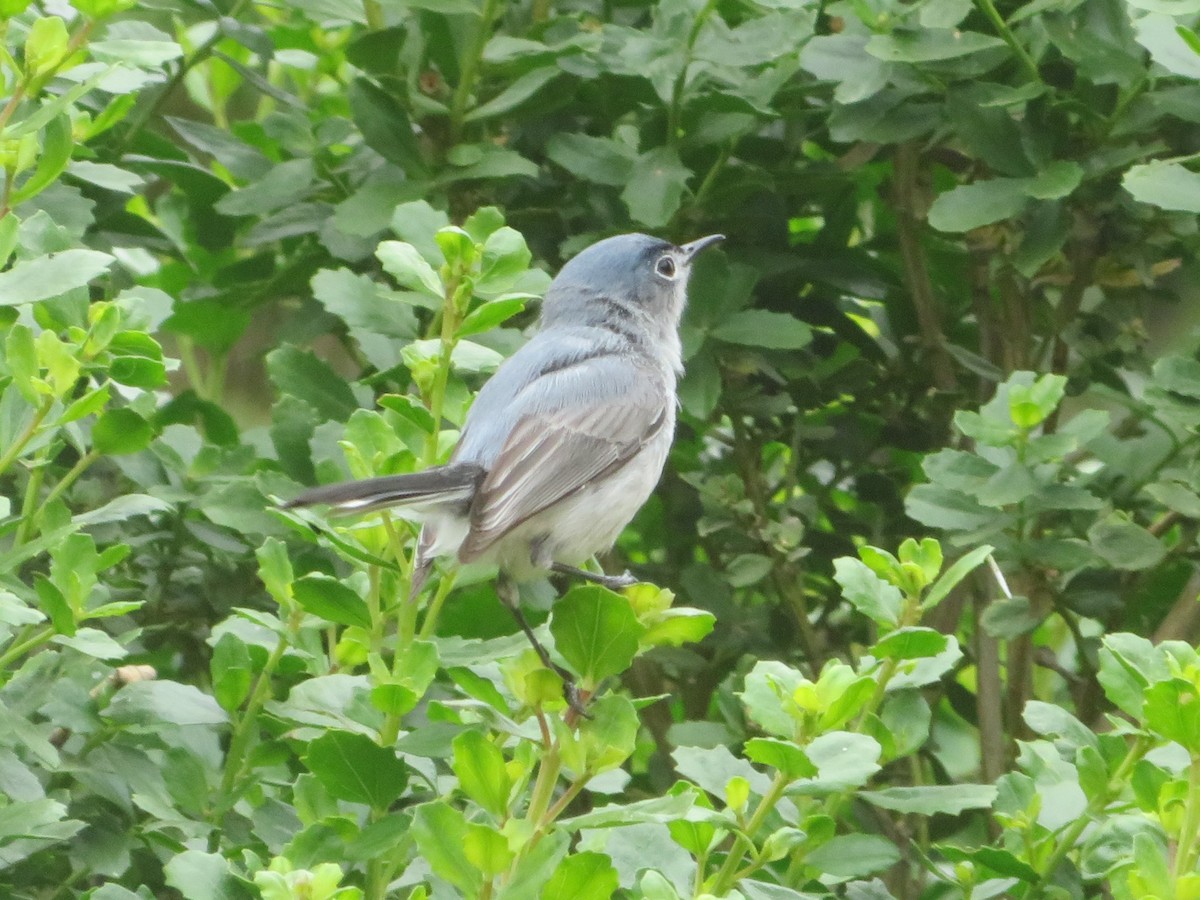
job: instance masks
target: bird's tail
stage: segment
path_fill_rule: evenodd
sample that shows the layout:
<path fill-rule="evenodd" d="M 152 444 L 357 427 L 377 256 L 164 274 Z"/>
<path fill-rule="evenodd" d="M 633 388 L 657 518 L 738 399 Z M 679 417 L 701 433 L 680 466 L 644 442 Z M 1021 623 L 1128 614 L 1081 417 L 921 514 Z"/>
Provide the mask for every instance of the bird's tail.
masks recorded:
<path fill-rule="evenodd" d="M 396 506 L 410 507 L 417 511 L 423 508 L 443 508 L 460 504 L 468 506 L 485 471 L 474 463 L 451 463 L 420 472 L 345 482 L 310 489 L 282 505 L 284 509 L 327 504 L 335 515 L 356 514 Z"/>

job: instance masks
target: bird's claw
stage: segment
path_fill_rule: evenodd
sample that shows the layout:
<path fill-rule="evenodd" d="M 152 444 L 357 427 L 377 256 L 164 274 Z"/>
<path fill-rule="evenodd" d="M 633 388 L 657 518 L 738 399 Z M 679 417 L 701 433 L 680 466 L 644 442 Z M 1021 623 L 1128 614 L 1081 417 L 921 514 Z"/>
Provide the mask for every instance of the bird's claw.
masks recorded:
<path fill-rule="evenodd" d="M 573 713 L 579 718 L 591 720 L 592 716 L 587 710 L 587 702 L 578 686 L 573 679 L 564 679 L 563 686 L 563 695 L 569 709 Z"/>
<path fill-rule="evenodd" d="M 610 590 L 615 591 L 620 591 L 640 583 L 640 579 L 633 575 L 631 571 L 627 570 L 619 575 L 605 575 L 597 579 L 598 583 Z"/>

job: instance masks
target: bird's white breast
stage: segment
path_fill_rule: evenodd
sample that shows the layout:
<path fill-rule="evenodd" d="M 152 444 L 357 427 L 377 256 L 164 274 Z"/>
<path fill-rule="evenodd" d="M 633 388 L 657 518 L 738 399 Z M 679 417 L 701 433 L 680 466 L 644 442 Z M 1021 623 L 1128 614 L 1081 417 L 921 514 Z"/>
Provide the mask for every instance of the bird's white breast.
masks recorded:
<path fill-rule="evenodd" d="M 619 469 L 605 478 L 585 487 L 531 518 L 504 537 L 486 555 L 486 560 L 495 562 L 519 580 L 537 575 L 556 562 L 575 566 L 612 547 L 621 532 L 651 495 L 660 478 L 674 436 L 674 411 L 673 407 L 662 426 L 640 450 Z M 531 547 L 536 558 L 531 559 Z"/>

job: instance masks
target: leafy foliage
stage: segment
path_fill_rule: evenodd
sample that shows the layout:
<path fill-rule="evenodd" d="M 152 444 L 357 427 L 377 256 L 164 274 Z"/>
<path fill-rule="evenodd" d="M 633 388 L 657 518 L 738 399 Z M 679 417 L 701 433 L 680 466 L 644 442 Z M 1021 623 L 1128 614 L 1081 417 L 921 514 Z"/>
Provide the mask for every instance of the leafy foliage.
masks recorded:
<path fill-rule="evenodd" d="M 1200 880 L 1200 722 L 1195 721 L 1200 366 L 1190 337 L 1200 176 L 1194 171 L 1200 61 L 1192 0 L 627 2 L 306 0 L 286 4 L 0 0 L 0 331 L 0 893 L 19 898 L 692 897 L 1190 897 Z M 521 341 L 552 270 L 598 236 L 636 228 L 680 240 L 720 231 L 730 239 L 698 264 L 685 323 L 681 423 L 667 477 L 612 554 L 650 580 L 619 595 L 593 587 L 529 586 L 542 635 L 591 700 L 587 719 L 565 708 L 561 682 L 512 631 L 484 569 L 439 572 L 426 596 L 411 597 L 413 524 L 396 514 L 333 522 L 275 506 L 307 484 L 417 470 L 446 459 L 477 387 Z"/>

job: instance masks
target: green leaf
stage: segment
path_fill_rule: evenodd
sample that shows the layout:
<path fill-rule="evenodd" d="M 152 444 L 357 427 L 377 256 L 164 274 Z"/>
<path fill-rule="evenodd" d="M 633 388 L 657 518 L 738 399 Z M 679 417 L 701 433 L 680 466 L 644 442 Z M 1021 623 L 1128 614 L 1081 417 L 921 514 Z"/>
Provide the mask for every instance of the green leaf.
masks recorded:
<path fill-rule="evenodd" d="M 166 368 L 162 361 L 141 357 L 123 356 L 114 359 L 109 368 L 108 373 L 112 380 L 120 384 L 147 389 L 161 387 L 166 384 Z"/>
<path fill-rule="evenodd" d="M 439 230 L 434 237 L 443 257 L 451 268 L 469 269 L 474 263 L 478 255 L 475 238 L 465 229 L 454 226 L 446 226 Z"/>
<path fill-rule="evenodd" d="M 695 805 L 694 797 L 689 791 L 625 803 L 610 804 L 561 821 L 562 828 L 572 831 L 646 823 L 668 824 L 688 815 Z M 747 762 L 739 761 L 751 774 L 755 772 Z"/>
<path fill-rule="evenodd" d="M 377 249 L 376 255 L 386 272 L 392 276 L 401 286 L 424 293 L 428 296 L 440 300 L 444 297 L 444 289 L 440 277 L 430 264 L 413 245 L 399 241 L 383 241 Z"/>
<path fill-rule="evenodd" d="M 193 686 L 165 680 L 138 681 L 127 685 L 117 692 L 101 714 L 113 722 L 161 727 L 164 723 L 183 726 L 192 725 L 224 725 L 229 718 L 214 699 Z"/>
<path fill-rule="evenodd" d="M 6 272 L 0 273 L 0 306 L 23 304 L 56 297 L 76 288 L 84 287 L 93 279 L 106 272 L 114 260 L 114 256 L 96 251 L 76 248 L 20 261 Z"/>
<path fill-rule="evenodd" d="M 312 354 L 290 345 L 282 345 L 266 356 L 267 370 L 271 380 L 280 391 L 305 401 L 326 419 L 345 421 L 359 407 L 348 384 L 325 363 Z"/>
<path fill-rule="evenodd" d="M 165 882 L 191 900 L 249 900 L 258 896 L 258 892 L 232 871 L 230 863 L 221 854 L 190 850 L 185 850 L 170 859 L 164 867 Z"/>
<path fill-rule="evenodd" d="M 1168 740 L 1178 742 L 1193 756 L 1200 752 L 1200 704 L 1195 684 L 1181 677 L 1152 683 L 1145 693 L 1144 717 L 1147 726 Z"/>
<path fill-rule="evenodd" d="M 124 615 L 142 608 L 145 604 L 146 600 L 132 600 L 130 601 L 119 601 L 104 603 L 86 610 L 84 618 L 87 620 L 113 617 Z"/>
<path fill-rule="evenodd" d="M 1029 634 L 1041 624 L 1044 617 L 1035 615 L 1029 599 L 1024 596 L 1001 596 L 988 604 L 980 621 L 986 634 L 1009 641 L 1016 637 Z"/>
<path fill-rule="evenodd" d="M 143 332 L 124 331 L 114 335 L 107 345 L 114 358 L 109 367 L 109 375 L 115 382 L 131 386 L 152 389 L 163 386 L 166 382 L 166 370 L 161 347 L 156 340 Z"/>
<path fill-rule="evenodd" d="M 870 55 L 888 62 L 926 63 L 947 60 L 983 51 L 1002 48 L 1005 44 L 1001 39 L 975 32 L 956 30 L 952 32 L 931 30 L 918 32 L 906 32 L 896 31 L 889 34 L 876 34 L 867 41 L 866 50 Z"/>
<path fill-rule="evenodd" d="M 633 220 L 653 228 L 660 228 L 666 226 L 679 208 L 684 191 L 692 173 L 681 161 L 676 151 L 669 147 L 659 147 L 640 156 L 635 163 L 621 198 L 625 203 Z"/>
<path fill-rule="evenodd" d="M 311 573 L 292 582 L 292 594 L 297 603 L 307 611 L 328 621 L 347 626 L 358 626 L 369 630 L 372 626 L 370 613 L 364 600 L 353 590 L 337 579 L 318 573 Z"/>
<path fill-rule="evenodd" d="M 465 850 L 467 823 L 462 813 L 442 801 L 437 801 L 419 805 L 414 811 L 411 833 L 421 858 L 425 860 L 433 872 L 464 892 L 468 896 L 475 896 L 481 881 L 481 875 L 469 859 Z"/>
<path fill-rule="evenodd" d="M 552 830 L 533 846 L 521 854 L 514 866 L 512 874 L 500 896 L 507 900 L 539 900 L 542 896 L 542 889 L 567 853 L 571 838 L 565 829 L 557 828 Z"/>
<path fill-rule="evenodd" d="M 1163 653 L 1146 638 L 1126 633 L 1105 635 L 1099 655 L 1100 665 L 1098 679 L 1110 701 L 1120 709 L 1135 719 L 1141 719 L 1146 688 L 1152 683 L 1169 677 Z"/>
<path fill-rule="evenodd" d="M 249 695 L 253 674 L 253 669 L 248 648 L 240 638 L 231 632 L 225 632 L 214 645 L 210 665 L 214 695 L 223 709 L 230 712 L 237 710 Z"/>
<path fill-rule="evenodd" d="M 113 192 L 132 195 L 145 185 L 144 179 L 135 173 L 111 164 L 90 162 L 85 160 L 76 160 L 71 162 L 67 170 L 71 176 Z"/>
<path fill-rule="evenodd" d="M 933 657 L 945 650 L 948 645 L 947 636 L 933 629 L 920 627 L 905 627 L 892 632 L 877 642 L 872 649 L 872 654 L 878 657 L 905 660 Z"/>
<path fill-rule="evenodd" d="M 385 159 L 399 166 L 412 177 L 425 175 L 426 167 L 416 133 L 407 111 L 392 93 L 384 90 L 366 78 L 359 77 L 352 79 L 347 87 L 346 96 L 350 106 L 351 116 L 363 136 L 363 141 Z"/>
<path fill-rule="evenodd" d="M 247 311 L 218 300 L 207 298 L 201 298 L 173 305 L 171 314 L 163 323 L 164 329 L 189 337 L 202 347 L 218 352 L 224 352 L 230 349 L 245 332 L 250 323 L 250 316 Z"/>
<path fill-rule="evenodd" d="M 637 896 L 643 900 L 680 900 L 680 896 L 671 883 L 661 872 L 653 869 L 648 869 L 642 872 L 638 884 L 638 891 Z M 745 884 L 744 880 L 739 882 L 739 888 Z"/>
<path fill-rule="evenodd" d="M 417 248 L 422 257 L 434 265 L 439 265 L 444 262 L 434 236 L 441 229 L 449 225 L 449 219 L 445 212 L 432 206 L 426 200 L 417 200 L 397 205 L 391 218 L 391 230 L 399 238 Z"/>
<path fill-rule="evenodd" d="M 921 484 L 913 488 L 905 499 L 905 509 L 909 517 L 928 526 L 953 530 L 970 530 L 996 524 L 996 512 L 980 505 L 976 501 L 959 491 L 951 490 L 935 484 Z"/>
<path fill-rule="evenodd" d="M 1068 711 L 1053 704 L 1035 700 L 1027 701 L 1022 717 L 1031 730 L 1040 735 L 1059 737 L 1075 748 L 1090 747 L 1099 750 L 1099 741 L 1097 735 Z"/>
<path fill-rule="evenodd" d="M 868 675 L 858 676 L 848 665 L 828 665 L 823 669 L 816 687 L 818 726 L 822 731 L 839 728 L 851 719 L 859 716 L 877 688 L 877 681 Z"/>
<path fill-rule="evenodd" d="M 80 628 L 72 635 L 57 635 L 51 640 L 56 644 L 73 649 L 83 654 L 97 659 L 108 660 L 116 660 L 121 659 L 128 655 L 129 651 L 106 633 L 94 628 Z"/>
<path fill-rule="evenodd" d="M 484 242 L 478 288 L 485 292 L 493 293 L 509 289 L 528 270 L 532 256 L 523 236 L 512 228 L 505 226 L 490 233 Z"/>
<path fill-rule="evenodd" d="M 357 274 L 345 269 L 330 270 L 325 268 L 312 277 L 311 284 L 314 298 L 328 311 L 342 319 L 351 330 L 352 334 L 360 343 L 374 335 L 410 340 L 417 334 L 416 318 L 412 305 L 404 300 L 405 294 L 394 291 L 364 275 Z"/>
<path fill-rule="evenodd" d="M 1136 571 L 1146 569 L 1158 564 L 1165 557 L 1167 549 L 1161 541 L 1144 528 L 1115 513 L 1107 519 L 1096 523 L 1088 531 L 1089 542 L 1094 552 L 1117 570 Z"/>
<path fill-rule="evenodd" d="M 594 775 L 613 769 L 623 764 L 634 753 L 640 723 L 636 709 L 628 697 L 616 694 L 608 694 L 594 701 L 588 709 L 589 716 L 573 736 L 561 718 L 554 721 L 558 735 L 564 764 L 576 772 Z"/>
<path fill-rule="evenodd" d="M 1015 424 L 1023 430 L 1029 430 L 1039 425 L 1055 411 L 1064 396 L 1067 383 L 1065 376 L 1048 374 L 1040 377 L 1028 384 L 1010 383 L 1008 387 L 1008 400 L 1010 416 Z"/>
<path fill-rule="evenodd" d="M 798 687 L 810 683 L 799 671 L 778 661 L 760 660 L 746 676 L 743 691 L 738 695 L 752 720 L 771 734 L 788 739 L 795 738 L 800 713 L 792 698 Z"/>
<path fill-rule="evenodd" d="M 667 609 L 657 617 L 646 624 L 646 630 L 640 641 L 643 647 L 666 646 L 678 647 L 690 643 L 698 643 L 711 633 L 716 623 L 715 615 L 707 611 L 683 607 Z"/>
<path fill-rule="evenodd" d="M 184 53 L 179 44 L 168 40 L 133 39 L 123 38 L 119 39 L 111 38 L 106 40 L 89 42 L 88 46 L 89 52 L 101 61 L 111 63 L 150 69 L 159 69 L 166 63 L 179 58 Z M 110 0 L 108 7 L 114 11 L 132 6 L 131 2 L 114 2 Z"/>
<path fill-rule="evenodd" d="M 968 809 L 989 809 L 998 791 L 994 785 L 953 784 L 947 785 L 908 787 L 894 787 L 876 791 L 860 791 L 858 796 L 881 808 L 903 813 L 912 813 L 929 816 L 939 813 L 957 815 Z"/>
<path fill-rule="evenodd" d="M 500 208 L 495 206 L 481 206 L 464 220 L 461 230 L 470 238 L 472 245 L 485 243 L 493 234 L 505 227 L 506 220 Z"/>
<path fill-rule="evenodd" d="M 919 750 L 929 739 L 932 714 L 930 706 L 918 689 L 888 692 L 879 715 L 883 726 L 887 730 L 892 743 L 889 755 L 893 758 L 901 758 Z"/>
<path fill-rule="evenodd" d="M 1029 467 L 1016 460 L 999 469 L 977 490 L 971 492 L 980 503 L 988 507 L 1001 508 L 1023 502 L 1038 492 L 1039 485 Z"/>
<path fill-rule="evenodd" d="M 214 204 L 216 211 L 229 216 L 260 216 L 264 213 L 282 209 L 307 198 L 312 191 L 315 177 L 314 164 L 312 158 L 299 158 L 276 164 L 261 178 L 244 187 L 228 193 Z"/>
<path fill-rule="evenodd" d="M 508 113 L 519 107 L 549 83 L 564 73 L 555 65 L 545 67 L 536 69 L 525 73 L 510 83 L 500 94 L 469 111 L 463 119 L 468 122 L 480 121 Z"/>
<path fill-rule="evenodd" d="M 458 330 L 460 337 L 489 331 L 525 309 L 525 299 L 521 297 L 510 297 L 490 301 L 478 307 L 466 316 Z"/>
<path fill-rule="evenodd" d="M 441 178 L 448 183 L 477 179 L 496 179 L 514 177 L 536 177 L 539 173 L 538 166 L 513 150 L 487 143 L 483 144 L 458 144 L 446 156 L 452 168 L 442 171 Z"/>
<path fill-rule="evenodd" d="M 817 769 L 799 745 L 793 742 L 770 738 L 752 738 L 744 745 L 744 754 L 750 761 L 776 768 L 791 780 L 811 777 L 817 774 Z"/>
<path fill-rule="evenodd" d="M 1027 195 L 1035 199 L 1050 200 L 1066 197 L 1078 187 L 1084 176 L 1084 168 L 1074 161 L 1060 161 L 1051 162 L 1025 183 L 1024 190 Z"/>
<path fill-rule="evenodd" d="M 35 379 L 39 376 L 40 370 L 37 349 L 32 330 L 21 323 L 16 323 L 9 327 L 5 340 L 5 361 L 15 384 L 22 395 L 30 404 L 40 403 L 40 394 Z"/>
<path fill-rule="evenodd" d="M 938 196 L 929 209 L 928 220 L 932 227 L 944 232 L 965 232 L 1016 216 L 1026 205 L 1028 198 L 1024 192 L 1025 179 L 1000 178 L 960 185 Z"/>
<path fill-rule="evenodd" d="M 47 124 L 44 134 L 36 168 L 32 175 L 13 191 L 8 201 L 9 207 L 14 207 L 35 196 L 55 181 L 64 171 L 71 158 L 75 143 L 72 133 L 70 117 L 66 113 L 58 115 Z M 4 293 L 0 289 L 0 297 Z"/>
<path fill-rule="evenodd" d="M 553 608 L 550 621 L 550 631 L 554 637 L 556 649 L 580 676 L 584 687 L 591 691 L 605 678 L 619 674 L 629 667 L 638 649 L 638 642 L 646 629 L 638 621 L 627 599 L 597 585 L 581 585 L 571 589 Z"/>
<path fill-rule="evenodd" d="M 507 871 L 514 857 L 513 851 L 509 849 L 508 840 L 500 831 L 480 823 L 468 823 L 464 841 L 464 851 L 468 860 L 489 879 Z"/>
<path fill-rule="evenodd" d="M 290 589 L 294 576 L 286 544 L 274 537 L 268 537 L 255 553 L 258 564 L 258 576 L 273 599 L 284 609 L 279 612 L 292 612 L 292 599 Z M 363 561 L 370 561 L 369 554 L 363 554 L 368 558 Z"/>
<path fill-rule="evenodd" d="M 841 588 L 844 597 L 861 613 L 881 625 L 895 627 L 899 623 L 903 600 L 902 594 L 898 588 L 882 580 L 862 561 L 848 556 L 834 560 L 834 578 Z"/>
<path fill-rule="evenodd" d="M 990 545 L 981 545 L 960 558 L 935 581 L 922 600 L 922 609 L 931 609 L 940 603 L 963 579 L 980 565 L 995 551 Z"/>
<path fill-rule="evenodd" d="M 146 900 L 141 896 L 113 882 L 110 882 L 94 890 L 89 896 L 88 900 Z"/>
<path fill-rule="evenodd" d="M 44 576 L 39 574 L 35 576 L 34 585 L 42 610 L 49 617 L 56 632 L 63 635 L 73 635 L 76 631 L 76 619 L 74 611 L 62 592 L 57 586 Z"/>
<path fill-rule="evenodd" d="M 920 568 L 923 576 L 923 581 L 927 584 L 931 582 L 939 575 L 943 562 L 943 556 L 941 546 L 935 539 L 925 538 L 918 542 L 911 537 L 902 542 L 898 550 L 898 555 L 901 562 L 914 563 Z"/>
<path fill-rule="evenodd" d="M 129 407 L 107 410 L 98 417 L 92 428 L 92 443 L 97 452 L 109 455 L 125 455 L 139 452 L 149 445 L 154 436 L 154 427 Z"/>
<path fill-rule="evenodd" d="M 1142 832 L 1133 837 L 1133 868 L 1143 896 L 1165 898 L 1174 896 L 1178 880 L 1172 875 L 1168 853 L 1157 834 Z"/>
<path fill-rule="evenodd" d="M 1164 209 L 1192 213 L 1200 213 L 1200 173 L 1193 172 L 1178 163 L 1168 162 L 1157 162 L 1132 166 L 1122 178 L 1122 185 L 1137 201 L 1157 206 Z"/>
<path fill-rule="evenodd" d="M 985 869 L 1005 877 L 1015 878 L 1030 883 L 1036 883 L 1039 879 L 1039 873 L 1011 852 L 1000 848 L 987 846 L 968 849 L 942 844 L 936 848 L 949 859 L 955 862 L 968 860 Z"/>
<path fill-rule="evenodd" d="M 1161 13 L 1171 16 L 1183 16 L 1200 12 L 1200 0 L 1127 0 L 1129 6 L 1151 12 Z"/>
<path fill-rule="evenodd" d="M 21 222 L 18 216 L 11 212 L 0 221 L 0 269 L 6 267 L 13 253 L 17 246 Z"/>
<path fill-rule="evenodd" d="M 342 800 L 365 804 L 376 810 L 384 810 L 403 793 L 408 780 L 408 768 L 391 749 L 381 747 L 367 735 L 331 729 L 309 743 L 304 762 L 329 793 Z"/>
<path fill-rule="evenodd" d="M 574 900 L 609 900 L 616 892 L 619 886 L 618 874 L 609 857 L 601 853 L 582 851 L 574 854 L 563 860 L 541 893 L 544 898 L 570 898 Z"/>
<path fill-rule="evenodd" d="M 880 836 L 863 834 L 838 835 L 809 853 L 804 858 L 805 864 L 825 874 L 845 878 L 861 877 L 885 870 L 900 861 L 900 853 L 897 847 L 888 840 Z"/>
<path fill-rule="evenodd" d="M 1137 42 L 1148 50 L 1153 61 L 1174 74 L 1193 79 L 1200 78 L 1200 58 L 1179 31 L 1179 24 L 1172 16 L 1155 13 L 1135 18 L 1133 26 Z"/>
<path fill-rule="evenodd" d="M 628 145 L 609 138 L 594 137 L 574 132 L 560 132 L 551 137 L 546 146 L 547 157 L 576 177 L 588 182 L 618 187 L 628 183 L 637 158 L 636 151 Z"/>
<path fill-rule="evenodd" d="M 726 319 L 710 332 L 712 337 L 730 343 L 777 350 L 796 350 L 807 346 L 812 340 L 812 329 L 805 323 L 789 315 L 765 310 L 751 309 L 737 312 Z"/>
<path fill-rule="evenodd" d="M 467 730 L 453 740 L 453 756 L 451 767 L 459 780 L 459 787 L 473 800 L 490 813 L 500 819 L 504 818 L 507 812 L 512 783 L 505 764 L 504 756 L 498 747 L 477 730 Z"/>
<path fill-rule="evenodd" d="M 28 801 L 13 801 L 0 808 L 0 866 L 6 868 L 44 848 L 71 838 L 86 826 L 85 822 L 67 818 L 67 808 L 59 802 L 48 799 L 35 799 Z"/>
<path fill-rule="evenodd" d="M 881 768 L 878 762 L 883 750 L 876 740 L 868 735 L 838 731 L 834 731 L 818 736 L 806 746 L 805 752 L 811 762 L 817 767 L 818 773 L 815 778 L 797 782 L 788 792 L 802 795 L 820 795 L 861 787 Z"/>
<path fill-rule="evenodd" d="M 672 839 L 692 855 L 697 857 L 708 851 L 717 833 L 717 829 L 712 823 L 704 821 L 691 821 L 683 816 L 667 822 Z"/>
<path fill-rule="evenodd" d="M 404 420 L 415 426 L 422 434 L 432 434 L 436 426 L 432 416 L 427 408 L 422 405 L 418 400 L 408 395 L 391 394 L 380 397 L 378 401 L 379 405 L 395 413 Z"/>

